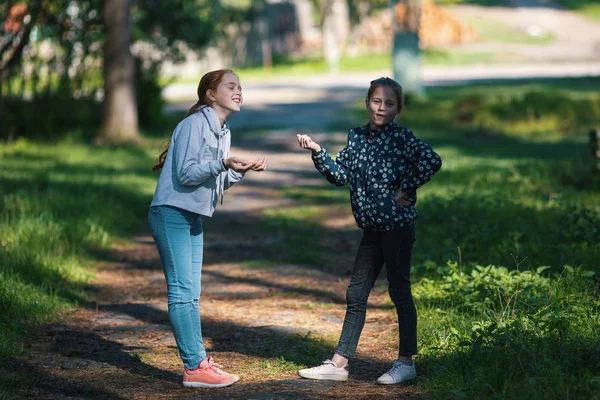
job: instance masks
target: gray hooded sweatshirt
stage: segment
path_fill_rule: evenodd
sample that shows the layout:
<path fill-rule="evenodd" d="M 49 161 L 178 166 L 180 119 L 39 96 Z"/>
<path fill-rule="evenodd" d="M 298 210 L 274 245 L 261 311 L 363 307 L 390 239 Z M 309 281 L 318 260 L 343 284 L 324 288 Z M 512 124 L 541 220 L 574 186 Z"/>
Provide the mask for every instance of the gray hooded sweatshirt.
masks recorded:
<path fill-rule="evenodd" d="M 151 207 L 165 205 L 176 207 L 205 216 L 211 217 L 217 204 L 219 196 L 223 196 L 223 191 L 242 179 L 243 175 L 225 167 L 222 160 L 229 157 L 231 136 L 227 123 L 221 127 L 218 117 L 213 109 L 207 106 L 203 108 L 181 121 L 175 129 L 172 136 L 163 168 L 160 174 Z"/>

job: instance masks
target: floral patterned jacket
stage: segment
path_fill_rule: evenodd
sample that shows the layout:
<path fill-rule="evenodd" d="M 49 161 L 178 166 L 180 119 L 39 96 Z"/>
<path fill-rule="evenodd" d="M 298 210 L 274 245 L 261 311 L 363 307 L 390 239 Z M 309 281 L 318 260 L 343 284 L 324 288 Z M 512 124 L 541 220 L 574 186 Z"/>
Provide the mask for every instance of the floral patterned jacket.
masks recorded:
<path fill-rule="evenodd" d="M 388 231 L 398 226 L 411 225 L 418 215 L 415 205 L 417 199 L 416 189 L 426 183 L 441 168 L 442 162 L 440 156 L 427 145 L 415 137 L 411 130 L 392 122 L 377 131 L 371 131 L 368 124 L 350 130 L 347 145 L 338 154 L 335 161 L 324 147 L 318 152 L 313 152 L 312 157 L 315 167 L 331 183 L 337 186 L 350 185 L 352 211 L 359 228 L 376 231 Z M 394 191 L 399 187 L 408 194 L 409 206 L 402 206 L 394 200 Z"/>

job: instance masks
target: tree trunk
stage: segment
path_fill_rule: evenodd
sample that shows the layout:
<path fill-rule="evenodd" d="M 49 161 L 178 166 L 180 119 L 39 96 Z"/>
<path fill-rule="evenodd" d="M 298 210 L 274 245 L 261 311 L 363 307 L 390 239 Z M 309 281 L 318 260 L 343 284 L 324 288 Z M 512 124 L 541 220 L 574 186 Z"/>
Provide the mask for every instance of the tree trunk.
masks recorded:
<path fill-rule="evenodd" d="M 402 85 L 405 93 L 420 96 L 424 95 L 421 72 L 421 54 L 419 44 L 419 30 L 421 11 L 421 0 L 392 0 L 392 7 L 394 40 L 393 47 L 393 67 L 394 79 Z"/>
<path fill-rule="evenodd" d="M 335 75 L 339 73 L 339 64 L 343 48 L 345 46 L 349 33 L 349 13 L 347 0 L 321 0 L 322 24 L 322 42 L 323 58 L 328 64 L 330 73 Z"/>
<path fill-rule="evenodd" d="M 111 143 L 126 143 L 137 142 L 139 138 L 137 109 L 135 93 L 135 69 L 134 60 L 130 50 L 130 8 L 128 0 L 105 0 L 102 17 L 105 32 L 104 51 L 104 108 L 102 134 L 104 141 Z"/>

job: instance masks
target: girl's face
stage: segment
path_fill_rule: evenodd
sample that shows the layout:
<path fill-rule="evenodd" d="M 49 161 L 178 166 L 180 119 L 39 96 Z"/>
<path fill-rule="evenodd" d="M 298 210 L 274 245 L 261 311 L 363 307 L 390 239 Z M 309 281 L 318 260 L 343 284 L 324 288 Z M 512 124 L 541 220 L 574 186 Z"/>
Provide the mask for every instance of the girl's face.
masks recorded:
<path fill-rule="evenodd" d="M 226 73 L 219 84 L 215 91 L 209 89 L 208 94 L 208 98 L 214 100 L 211 106 L 215 109 L 220 109 L 228 115 L 240 111 L 243 100 L 242 93 L 242 89 L 238 77 L 231 73 Z"/>
<path fill-rule="evenodd" d="M 380 86 L 375 88 L 371 96 L 366 103 L 369 119 L 370 126 L 372 130 L 376 130 L 386 125 L 394 119 L 397 115 L 399 113 L 397 96 L 395 92 L 391 87 L 385 86 Z"/>

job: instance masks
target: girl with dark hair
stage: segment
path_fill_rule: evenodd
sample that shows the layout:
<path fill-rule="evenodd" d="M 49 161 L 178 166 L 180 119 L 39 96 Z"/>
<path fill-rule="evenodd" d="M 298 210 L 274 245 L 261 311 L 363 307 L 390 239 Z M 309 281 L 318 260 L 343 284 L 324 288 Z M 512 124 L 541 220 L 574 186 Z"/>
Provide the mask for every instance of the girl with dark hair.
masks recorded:
<path fill-rule="evenodd" d="M 441 158 L 430 147 L 415 137 L 410 129 L 398 125 L 393 121 L 403 108 L 403 88 L 395 81 L 389 78 L 381 78 L 371 82 L 366 99 L 369 122 L 365 125 L 350 130 L 347 144 L 333 160 L 329 153 L 307 135 L 298 135 L 298 142 L 301 147 L 312 151 L 312 159 L 317 170 L 331 183 L 337 186 L 350 185 L 352 211 L 357 224 L 363 231 L 347 293 L 347 308 L 340 338 L 334 356 L 319 366 L 300 370 L 299 375 L 305 378 L 344 381 L 348 379 L 348 360 L 354 356 L 365 321 L 368 296 L 385 263 L 390 296 L 397 310 L 399 333 L 399 354 L 391 369 L 376 381 L 381 384 L 393 384 L 416 378 L 416 370 L 412 357 L 417 353 L 417 314 L 411 292 L 410 267 L 412 248 L 415 241 L 416 190 L 431 179 L 441 166 Z"/>
<path fill-rule="evenodd" d="M 231 135 L 226 120 L 229 115 L 239 112 L 243 101 L 241 88 L 238 77 L 230 70 L 217 70 L 203 75 L 198 87 L 198 101 L 174 130 L 168 149 L 159 156 L 159 162 L 152 170 L 160 174 L 149 212 L 149 223 L 162 263 L 167 285 L 169 317 L 179 353 L 184 365 L 183 385 L 187 387 L 224 387 L 235 383 L 240 377 L 225 372 L 206 353 L 202 337 L 199 305 L 203 251 L 203 218 L 212 216 L 219 198 L 223 201 L 223 192 L 241 179 L 248 170 L 265 171 L 267 163 L 265 156 L 252 161 L 230 156 Z"/>

